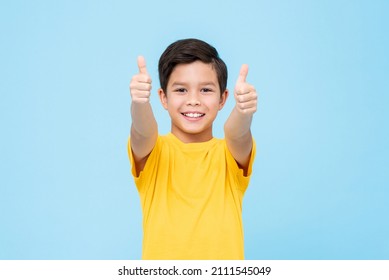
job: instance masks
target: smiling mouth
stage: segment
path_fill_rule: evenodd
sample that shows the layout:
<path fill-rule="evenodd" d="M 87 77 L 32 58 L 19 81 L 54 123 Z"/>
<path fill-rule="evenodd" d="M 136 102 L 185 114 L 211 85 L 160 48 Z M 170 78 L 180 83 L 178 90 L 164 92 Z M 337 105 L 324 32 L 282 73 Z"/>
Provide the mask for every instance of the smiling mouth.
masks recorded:
<path fill-rule="evenodd" d="M 184 116 L 190 118 L 200 118 L 206 115 L 202 113 L 194 113 L 190 112 L 192 113 L 180 113 Z"/>

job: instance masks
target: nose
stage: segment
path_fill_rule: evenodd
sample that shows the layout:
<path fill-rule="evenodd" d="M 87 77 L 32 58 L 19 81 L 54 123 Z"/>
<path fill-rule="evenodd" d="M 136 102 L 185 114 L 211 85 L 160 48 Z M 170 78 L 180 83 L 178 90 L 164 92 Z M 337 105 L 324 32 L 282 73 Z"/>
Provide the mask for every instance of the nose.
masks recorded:
<path fill-rule="evenodd" d="M 194 92 L 192 92 L 188 94 L 188 96 L 187 105 L 194 106 L 199 106 L 201 104 L 200 99 L 198 94 Z"/>

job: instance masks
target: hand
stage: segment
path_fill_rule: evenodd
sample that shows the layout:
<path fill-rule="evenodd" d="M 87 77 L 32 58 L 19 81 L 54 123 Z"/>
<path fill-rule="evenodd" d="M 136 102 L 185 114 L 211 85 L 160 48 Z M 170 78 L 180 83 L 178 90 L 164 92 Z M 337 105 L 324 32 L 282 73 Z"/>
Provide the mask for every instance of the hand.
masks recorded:
<path fill-rule="evenodd" d="M 151 78 L 147 71 L 146 64 L 146 62 L 143 56 L 139 56 L 137 62 L 139 70 L 139 73 L 133 76 L 130 85 L 130 93 L 132 98 L 132 102 L 137 103 L 148 103 L 149 101 L 150 96 L 152 87 L 151 84 Z"/>
<path fill-rule="evenodd" d="M 257 108 L 257 94 L 255 88 L 251 85 L 246 82 L 246 78 L 248 74 L 248 64 L 243 64 L 240 71 L 239 76 L 236 83 L 234 94 L 236 102 L 236 109 L 240 112 L 244 114 L 252 115 L 256 112 Z"/>

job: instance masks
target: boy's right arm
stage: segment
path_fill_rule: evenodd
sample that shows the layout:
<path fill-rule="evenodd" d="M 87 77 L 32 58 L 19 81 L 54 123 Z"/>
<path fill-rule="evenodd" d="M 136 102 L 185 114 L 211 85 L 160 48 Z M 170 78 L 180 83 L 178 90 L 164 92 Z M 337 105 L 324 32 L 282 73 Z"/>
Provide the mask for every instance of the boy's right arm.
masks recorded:
<path fill-rule="evenodd" d="M 132 100 L 131 105 L 131 113 L 132 121 L 130 137 L 131 148 L 135 164 L 135 167 L 137 175 L 142 171 L 151 152 L 155 145 L 158 134 L 158 127 L 149 101 L 151 89 L 151 78 L 147 71 L 145 59 L 139 55 L 138 60 L 139 73 L 133 76 L 130 85 L 130 91 Z"/>

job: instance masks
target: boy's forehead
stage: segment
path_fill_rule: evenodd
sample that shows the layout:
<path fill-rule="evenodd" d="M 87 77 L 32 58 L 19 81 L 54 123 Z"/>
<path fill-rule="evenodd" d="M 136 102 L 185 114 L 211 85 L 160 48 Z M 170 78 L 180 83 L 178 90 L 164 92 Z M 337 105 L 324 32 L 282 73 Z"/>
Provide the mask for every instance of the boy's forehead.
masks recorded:
<path fill-rule="evenodd" d="M 185 64 L 179 64 L 175 66 L 169 78 L 169 83 L 174 83 L 187 81 L 194 80 L 198 80 L 204 82 L 213 82 L 211 83 L 217 82 L 217 74 L 212 64 L 207 64 L 200 61 L 196 61 L 191 63 Z"/>

